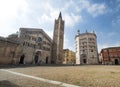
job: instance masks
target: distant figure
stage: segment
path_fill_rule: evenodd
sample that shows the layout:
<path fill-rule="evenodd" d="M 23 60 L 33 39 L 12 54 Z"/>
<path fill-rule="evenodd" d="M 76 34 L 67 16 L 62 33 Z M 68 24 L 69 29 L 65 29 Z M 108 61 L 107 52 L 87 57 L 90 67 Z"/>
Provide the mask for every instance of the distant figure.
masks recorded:
<path fill-rule="evenodd" d="M 21 55 L 19 64 L 24 64 L 24 56 L 25 58 L 24 54 L 22 55 Z"/>

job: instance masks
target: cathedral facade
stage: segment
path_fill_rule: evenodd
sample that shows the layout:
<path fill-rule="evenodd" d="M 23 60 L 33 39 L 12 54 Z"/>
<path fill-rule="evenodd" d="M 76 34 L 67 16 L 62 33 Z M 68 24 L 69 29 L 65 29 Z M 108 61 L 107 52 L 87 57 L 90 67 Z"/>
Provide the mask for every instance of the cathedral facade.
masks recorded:
<path fill-rule="evenodd" d="M 21 56 L 21 59 L 20 57 L 21 63 L 30 64 L 47 64 L 51 62 L 51 53 L 52 39 L 42 30 L 44 29 L 34 28 L 20 28 L 19 32 L 19 36 L 18 36 L 20 41 L 22 50 L 22 54 L 24 55 L 24 59 L 23 61 Z"/>
<path fill-rule="evenodd" d="M 51 62 L 51 52 L 52 40 L 42 29 L 34 28 L 20 28 L 18 34 L 14 35 L 15 34 L 10 35 L 6 38 L 0 37 L 0 65 L 9 64 L 50 64 Z"/>

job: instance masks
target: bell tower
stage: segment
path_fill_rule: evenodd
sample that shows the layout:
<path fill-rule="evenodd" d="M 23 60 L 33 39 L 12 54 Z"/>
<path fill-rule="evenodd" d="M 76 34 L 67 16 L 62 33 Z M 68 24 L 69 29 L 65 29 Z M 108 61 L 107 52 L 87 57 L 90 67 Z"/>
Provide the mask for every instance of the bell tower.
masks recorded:
<path fill-rule="evenodd" d="M 60 11 L 57 21 L 55 18 L 54 30 L 53 37 L 52 53 L 52 61 L 50 62 L 57 64 L 62 64 L 63 60 L 63 50 L 64 36 L 64 20 L 62 20 L 62 15 Z"/>

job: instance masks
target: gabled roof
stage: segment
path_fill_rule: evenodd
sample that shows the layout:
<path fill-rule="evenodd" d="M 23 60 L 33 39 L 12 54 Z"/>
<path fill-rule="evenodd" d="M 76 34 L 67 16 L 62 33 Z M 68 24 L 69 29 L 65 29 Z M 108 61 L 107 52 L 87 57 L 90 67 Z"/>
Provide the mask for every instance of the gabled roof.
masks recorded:
<path fill-rule="evenodd" d="M 20 28 L 20 31 L 37 31 L 43 33 L 44 36 L 51 42 L 52 42 L 52 40 L 49 36 L 43 29 L 37 28 Z"/>

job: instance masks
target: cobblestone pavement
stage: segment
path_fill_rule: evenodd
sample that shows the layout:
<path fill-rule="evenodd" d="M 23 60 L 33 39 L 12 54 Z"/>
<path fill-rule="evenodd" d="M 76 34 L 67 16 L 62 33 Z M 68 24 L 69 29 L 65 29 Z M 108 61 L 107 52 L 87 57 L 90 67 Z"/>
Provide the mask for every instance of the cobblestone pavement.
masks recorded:
<path fill-rule="evenodd" d="M 0 69 L 0 87 L 59 87 L 61 86 L 51 84 L 44 82 L 43 82 L 29 78 L 24 77 L 12 74 L 8 72 L 2 71 Z"/>

